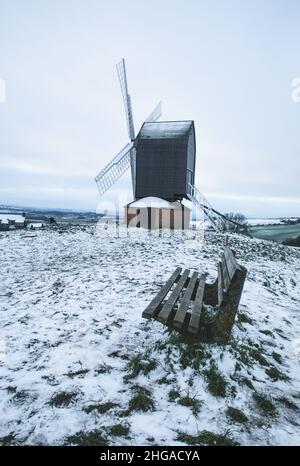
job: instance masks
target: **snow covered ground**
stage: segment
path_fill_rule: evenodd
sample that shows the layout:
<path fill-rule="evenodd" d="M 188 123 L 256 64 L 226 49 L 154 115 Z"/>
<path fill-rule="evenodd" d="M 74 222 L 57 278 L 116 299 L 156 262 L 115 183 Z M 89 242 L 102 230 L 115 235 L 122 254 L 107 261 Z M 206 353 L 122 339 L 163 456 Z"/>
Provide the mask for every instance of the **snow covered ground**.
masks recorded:
<path fill-rule="evenodd" d="M 286 224 L 284 223 L 288 220 L 291 221 L 295 221 L 298 219 L 295 217 L 291 217 L 287 218 L 251 218 L 247 219 L 247 223 L 251 226 L 262 225 L 275 225 Z"/>
<path fill-rule="evenodd" d="M 120 227 L 118 238 L 112 224 L 99 228 L 98 234 L 93 226 L 60 226 L 33 232 L 17 231 L 0 233 L 1 280 L 0 285 L 0 444 L 110 444 L 132 445 L 232 444 L 285 445 L 300 444 L 300 251 L 273 243 L 231 235 L 230 246 L 236 251 L 237 259 L 249 269 L 237 319 L 230 344 L 225 346 L 189 344 L 174 332 L 170 332 L 157 322 L 149 322 L 141 318 L 142 311 L 177 265 L 206 272 L 212 281 L 216 275 L 216 265 L 224 247 L 224 236 L 208 233 L 202 243 L 200 232 L 165 232 L 161 235 Z"/>
<path fill-rule="evenodd" d="M 282 224 L 283 219 L 279 218 L 249 218 L 248 220 L 247 218 L 247 222 L 250 226 L 261 225 L 267 225 Z"/>

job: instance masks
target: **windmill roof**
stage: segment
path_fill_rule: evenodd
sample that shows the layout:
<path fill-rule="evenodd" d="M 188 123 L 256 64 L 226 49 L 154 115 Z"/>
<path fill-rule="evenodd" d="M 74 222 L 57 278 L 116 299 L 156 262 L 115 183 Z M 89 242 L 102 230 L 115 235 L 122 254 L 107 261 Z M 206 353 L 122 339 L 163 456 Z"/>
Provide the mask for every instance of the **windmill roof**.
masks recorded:
<path fill-rule="evenodd" d="M 150 138 L 154 139 L 167 138 L 175 138 L 183 136 L 189 133 L 191 126 L 193 126 L 193 121 L 190 120 L 186 121 L 167 121 L 149 122 L 145 122 L 140 130 L 139 137 L 143 139 Z"/>

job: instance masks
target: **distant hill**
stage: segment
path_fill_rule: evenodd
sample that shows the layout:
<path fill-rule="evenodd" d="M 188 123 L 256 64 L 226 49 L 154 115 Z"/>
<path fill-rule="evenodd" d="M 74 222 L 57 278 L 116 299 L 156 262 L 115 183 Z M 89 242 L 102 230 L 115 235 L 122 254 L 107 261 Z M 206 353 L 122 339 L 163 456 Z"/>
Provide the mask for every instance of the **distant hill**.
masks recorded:
<path fill-rule="evenodd" d="M 24 212 L 27 220 L 37 220 L 44 221 L 49 219 L 49 217 L 52 217 L 59 222 L 63 222 L 80 223 L 85 222 L 89 223 L 92 222 L 96 222 L 100 218 L 104 216 L 104 214 L 99 214 L 94 211 L 81 210 L 77 209 L 69 209 L 47 208 L 37 208 L 25 206 L 18 206 L 6 205 L 2 204 L 0 207 L 0 212 L 7 212 L 16 214 Z"/>

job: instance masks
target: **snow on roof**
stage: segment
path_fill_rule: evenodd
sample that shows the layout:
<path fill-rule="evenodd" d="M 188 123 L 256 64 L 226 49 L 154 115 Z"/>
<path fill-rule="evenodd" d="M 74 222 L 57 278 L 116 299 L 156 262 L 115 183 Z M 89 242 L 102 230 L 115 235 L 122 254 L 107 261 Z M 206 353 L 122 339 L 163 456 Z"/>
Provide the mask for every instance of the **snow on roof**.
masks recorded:
<path fill-rule="evenodd" d="M 178 202 L 170 202 L 166 200 L 156 197 L 145 197 L 147 198 L 138 199 L 137 201 L 134 201 L 127 206 L 131 207 L 143 208 L 147 207 L 157 208 L 176 209 L 181 209 L 181 204 Z M 186 205 L 185 208 L 187 208 Z"/>
<path fill-rule="evenodd" d="M 169 138 L 174 138 L 182 136 L 189 132 L 190 129 L 193 124 L 193 121 L 162 121 L 158 122 L 145 122 L 140 130 L 139 137 L 143 139 L 154 138 L 152 139 Z"/>
<path fill-rule="evenodd" d="M 9 223 L 9 221 L 14 221 L 18 223 L 24 223 L 25 219 L 24 215 L 18 214 L 0 213 L 0 219 L 4 225 Z"/>

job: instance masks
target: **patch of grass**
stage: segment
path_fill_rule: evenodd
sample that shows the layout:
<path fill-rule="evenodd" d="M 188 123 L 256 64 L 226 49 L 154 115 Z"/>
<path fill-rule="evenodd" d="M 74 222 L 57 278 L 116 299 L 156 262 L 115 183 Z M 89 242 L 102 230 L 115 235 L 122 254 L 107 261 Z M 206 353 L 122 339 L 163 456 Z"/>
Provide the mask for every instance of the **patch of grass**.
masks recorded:
<path fill-rule="evenodd" d="M 279 353 L 275 352 L 272 352 L 272 356 L 275 361 L 280 364 L 282 364 L 283 360 L 282 362 L 282 357 Z"/>
<path fill-rule="evenodd" d="M 145 388 L 139 386 L 135 386 L 134 389 L 134 395 L 129 402 L 128 410 L 129 412 L 136 411 L 142 411 L 144 412 L 149 411 L 153 411 L 155 406 L 154 407 L 154 402 L 151 396 L 151 392 Z"/>
<path fill-rule="evenodd" d="M 281 338 L 285 340 L 288 340 L 288 337 L 286 337 L 283 330 L 279 328 L 275 328 L 274 331 L 276 331 Z"/>
<path fill-rule="evenodd" d="M 108 441 L 107 440 L 103 435 L 102 431 L 98 430 L 94 430 L 89 432 L 80 431 L 74 435 L 66 437 L 64 441 L 65 445 L 69 445 L 90 446 L 104 446 L 108 445 Z"/>
<path fill-rule="evenodd" d="M 129 358 L 130 357 L 126 354 L 123 354 L 122 351 L 114 351 L 111 353 L 107 355 L 110 357 L 115 358 L 119 358 L 123 360 L 128 360 Z"/>
<path fill-rule="evenodd" d="M 120 424 L 115 424 L 107 429 L 108 433 L 113 436 L 122 436 L 126 437 L 129 435 L 130 429 L 128 425 Z"/>
<path fill-rule="evenodd" d="M 110 373 L 113 368 L 112 367 L 112 366 L 105 364 L 101 364 L 103 365 L 99 365 L 95 370 L 96 373 L 99 374 Z"/>
<path fill-rule="evenodd" d="M 272 336 L 273 334 L 270 330 L 266 329 L 267 330 L 260 330 L 260 334 L 261 333 L 268 336 Z"/>
<path fill-rule="evenodd" d="M 173 346 L 175 346 L 179 348 L 186 343 L 185 337 L 179 333 L 174 331 L 173 331 L 168 338 L 168 339 L 167 343 Z"/>
<path fill-rule="evenodd" d="M 14 445 L 15 443 L 15 435 L 12 433 L 9 434 L 5 436 L 1 437 L 0 438 L 0 446 L 7 446 Z"/>
<path fill-rule="evenodd" d="M 49 385 L 54 386 L 60 385 L 59 384 L 59 383 L 55 377 L 54 375 L 45 375 L 41 377 L 43 378 L 41 379 L 45 379 Z"/>
<path fill-rule="evenodd" d="M 173 383 L 174 379 L 172 380 L 168 379 L 168 376 L 163 376 L 163 377 L 157 380 L 156 383 L 160 385 L 167 384 L 165 385 L 169 385 L 172 381 Z"/>
<path fill-rule="evenodd" d="M 72 378 L 79 376 L 80 377 L 81 375 L 81 377 L 85 375 L 85 374 L 89 372 L 89 370 L 87 369 L 81 369 L 77 371 L 70 371 L 70 372 L 63 374 L 66 376 Z"/>
<path fill-rule="evenodd" d="M 13 396 L 13 400 L 17 403 L 24 404 L 22 403 L 28 402 L 32 402 L 35 398 L 36 400 L 37 395 L 30 392 L 26 390 L 22 390 L 15 392 L 15 395 Z"/>
<path fill-rule="evenodd" d="M 216 316 L 217 310 L 216 306 L 210 305 L 203 303 L 202 306 L 201 315 L 201 319 L 202 317 L 204 321 L 209 321 L 213 319 Z"/>
<path fill-rule="evenodd" d="M 12 386 L 7 386 L 6 389 L 8 393 L 13 394 L 11 393 L 16 393 L 17 389 L 16 387 Z"/>
<path fill-rule="evenodd" d="M 268 366 L 270 365 L 264 356 L 263 357 L 262 351 L 257 349 L 251 348 L 250 351 L 250 356 L 262 365 L 264 366 Z"/>
<path fill-rule="evenodd" d="M 187 383 L 189 386 L 189 387 L 193 387 L 194 383 L 194 376 L 192 375 L 188 378 Z"/>
<path fill-rule="evenodd" d="M 90 413 L 93 411 L 96 411 L 100 413 L 100 414 L 104 414 L 110 410 L 120 406 L 116 403 L 112 402 L 105 402 L 107 403 L 103 403 L 93 404 L 89 405 L 83 408 L 84 411 L 89 414 Z"/>
<path fill-rule="evenodd" d="M 169 355 L 173 348 L 177 349 L 179 352 L 179 360 L 180 364 L 183 369 L 190 367 L 195 370 L 199 370 L 202 365 L 204 360 L 210 356 L 210 351 L 200 344 L 193 339 L 183 336 L 176 332 L 172 332 L 165 343 L 163 347 L 160 344 L 160 349 L 165 349 L 166 353 Z"/>
<path fill-rule="evenodd" d="M 235 446 L 240 444 L 232 439 L 228 433 L 224 433 L 223 435 L 213 433 L 209 431 L 203 430 L 194 436 L 183 432 L 178 432 L 178 436 L 177 436 L 176 440 L 180 441 L 189 445 L 222 446 Z"/>
<path fill-rule="evenodd" d="M 248 366 L 251 365 L 251 361 L 249 353 L 249 346 L 245 345 L 242 345 L 235 341 L 233 341 L 230 349 L 229 350 L 234 356 L 236 359 L 238 364 L 243 364 Z"/>
<path fill-rule="evenodd" d="M 289 380 L 289 377 L 285 374 L 284 374 L 275 367 L 270 367 L 272 368 L 266 369 L 266 371 L 267 375 L 275 381 L 276 381 L 280 380 L 285 381 Z"/>
<path fill-rule="evenodd" d="M 299 407 L 292 401 L 290 400 L 286 397 L 280 397 L 276 399 L 283 404 L 289 409 L 296 411 L 299 411 Z"/>
<path fill-rule="evenodd" d="M 238 313 L 237 319 L 238 317 L 238 322 L 243 323 L 247 323 L 251 325 L 253 325 L 253 321 L 247 314 L 243 313 Z"/>
<path fill-rule="evenodd" d="M 238 361 L 239 361 L 246 366 L 250 366 L 252 363 L 249 352 L 247 347 L 242 347 L 244 348 L 241 348 L 236 356 L 237 356 Z"/>
<path fill-rule="evenodd" d="M 180 398 L 180 393 L 179 391 L 175 389 L 171 389 L 169 392 L 168 397 L 170 402 L 172 402 L 176 401 L 176 399 Z"/>
<path fill-rule="evenodd" d="M 179 398 L 177 402 L 179 404 L 186 407 L 190 407 L 191 408 L 193 413 L 196 416 L 198 414 L 203 403 L 199 400 L 194 397 L 193 398 L 187 395 L 187 396 Z"/>
<path fill-rule="evenodd" d="M 127 371 L 130 373 L 124 377 L 125 380 L 129 380 L 136 377 L 140 374 L 146 375 L 157 367 L 157 363 L 155 359 L 150 358 L 149 359 L 147 354 L 137 354 L 130 359 L 127 365 Z"/>
<path fill-rule="evenodd" d="M 76 393 L 68 392 L 61 392 L 54 395 L 53 395 L 49 402 L 50 406 L 59 407 L 59 408 L 64 407 L 66 407 L 75 402 L 77 398 L 77 394 Z"/>
<path fill-rule="evenodd" d="M 239 372 L 240 371 L 242 367 L 240 363 L 236 362 L 235 365 L 235 372 Z"/>
<path fill-rule="evenodd" d="M 232 407 L 228 407 L 226 414 L 234 421 L 239 423 L 243 423 L 248 421 L 248 419 L 246 415 L 243 412 L 236 408 Z"/>
<path fill-rule="evenodd" d="M 242 385 L 246 385 L 249 389 L 254 390 L 255 390 L 255 389 L 251 381 L 246 377 L 241 377 L 243 378 L 240 378 L 238 382 Z"/>
<path fill-rule="evenodd" d="M 262 393 L 257 393 L 257 392 L 253 394 L 253 395 L 256 405 L 259 411 L 263 414 L 273 417 L 277 414 L 277 410 L 270 397 Z"/>
<path fill-rule="evenodd" d="M 192 344 L 188 345 L 183 345 L 180 349 L 180 356 L 179 361 L 182 368 L 185 369 L 189 367 L 193 368 L 195 370 L 199 370 L 207 356 L 208 356 L 206 352 L 197 344 L 195 345 Z"/>
<path fill-rule="evenodd" d="M 211 364 L 210 368 L 204 371 L 204 374 L 206 378 L 207 382 L 208 389 L 213 396 L 220 397 L 225 397 L 226 395 L 227 382 L 221 373 L 214 364 Z"/>

